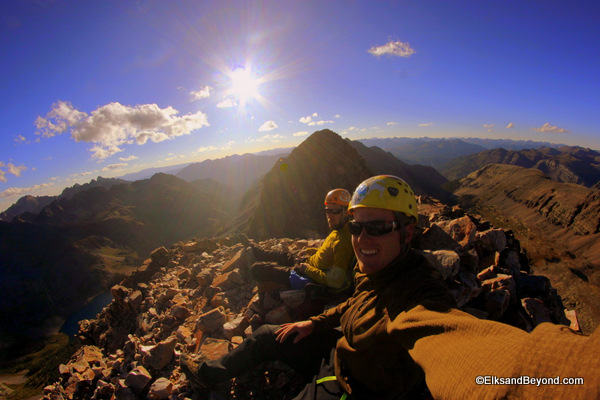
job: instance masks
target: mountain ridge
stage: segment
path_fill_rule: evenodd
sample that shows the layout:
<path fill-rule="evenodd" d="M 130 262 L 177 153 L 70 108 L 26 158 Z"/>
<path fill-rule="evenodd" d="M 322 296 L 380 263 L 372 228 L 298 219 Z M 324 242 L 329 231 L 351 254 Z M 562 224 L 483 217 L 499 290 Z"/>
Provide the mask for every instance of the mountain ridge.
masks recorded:
<path fill-rule="evenodd" d="M 490 163 L 515 165 L 527 168 L 536 168 L 548 175 L 554 180 L 560 182 L 576 183 L 589 187 L 594 185 L 600 181 L 600 153 L 590 149 L 576 146 L 561 146 L 556 148 L 544 147 L 536 149 L 525 149 L 517 151 L 498 148 L 456 158 L 440 167 L 440 172 L 450 180 L 460 179 Z"/>

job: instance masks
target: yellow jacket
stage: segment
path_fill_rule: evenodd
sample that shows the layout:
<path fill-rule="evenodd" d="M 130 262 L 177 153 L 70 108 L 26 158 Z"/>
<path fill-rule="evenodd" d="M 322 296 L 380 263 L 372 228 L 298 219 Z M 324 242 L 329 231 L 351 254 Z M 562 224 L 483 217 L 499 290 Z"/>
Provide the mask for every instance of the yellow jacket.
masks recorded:
<path fill-rule="evenodd" d="M 354 254 L 351 242 L 351 236 L 348 229 L 347 222 L 341 229 L 332 231 L 315 253 L 306 262 L 310 265 L 306 269 L 305 274 L 316 283 L 329 286 L 337 291 L 343 290 L 349 287 L 351 283 L 349 271 L 353 266 L 351 262 L 354 258 Z"/>

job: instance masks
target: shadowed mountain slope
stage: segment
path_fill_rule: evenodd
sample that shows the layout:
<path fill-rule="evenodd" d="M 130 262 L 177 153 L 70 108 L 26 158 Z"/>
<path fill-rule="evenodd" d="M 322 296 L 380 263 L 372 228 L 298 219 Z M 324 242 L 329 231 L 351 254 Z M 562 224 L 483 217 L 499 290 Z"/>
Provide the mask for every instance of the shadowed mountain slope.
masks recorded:
<path fill-rule="evenodd" d="M 7 336 L 32 335 L 60 327 L 61 321 L 84 304 L 87 299 L 107 289 L 112 281 L 133 268 L 139 261 L 137 254 L 145 254 L 160 244 L 169 244 L 198 235 L 209 236 L 231 216 L 235 201 L 229 197 L 230 190 L 216 181 L 204 180 L 189 183 L 171 175 L 157 174 L 150 179 L 109 187 L 96 187 L 77 193 L 71 198 L 60 198 L 46 207 L 37 215 L 29 213 L 22 214 L 11 223 L 2 222 L 0 230 L 0 339 L 5 340 Z"/>
<path fill-rule="evenodd" d="M 327 192 L 334 188 L 344 188 L 352 192 L 359 182 L 372 175 L 363 158 L 359 156 L 355 149 L 338 135 L 330 130 L 323 130 L 314 133 L 291 152 L 288 157 L 280 159 L 258 184 L 251 189 L 242 202 L 241 214 L 246 221 L 240 221 L 239 228 L 250 236 L 258 238 L 275 237 L 307 237 L 326 234 L 327 228 L 323 208 L 323 200 Z"/>
<path fill-rule="evenodd" d="M 252 187 L 244 197 L 235 226 L 251 237 L 259 238 L 276 237 L 309 237 L 317 235 L 323 236 L 328 232 L 323 209 L 323 200 L 327 192 L 334 188 L 344 188 L 352 193 L 358 184 L 368 177 L 379 174 L 389 174 L 396 175 L 407 181 L 417 195 L 424 194 L 446 199 L 450 196 L 439 187 L 447 180 L 431 167 L 407 165 L 390 154 L 376 147 L 368 148 L 361 143 L 343 139 L 332 130 L 322 130 L 314 133 L 291 152 L 287 158 L 280 159 L 258 184 Z"/>

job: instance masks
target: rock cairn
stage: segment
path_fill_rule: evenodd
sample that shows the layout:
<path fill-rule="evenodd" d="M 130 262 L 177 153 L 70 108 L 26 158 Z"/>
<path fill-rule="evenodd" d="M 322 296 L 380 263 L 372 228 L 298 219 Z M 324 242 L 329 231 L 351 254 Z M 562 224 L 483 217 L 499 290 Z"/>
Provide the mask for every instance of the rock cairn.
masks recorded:
<path fill-rule="evenodd" d="M 201 239 L 177 244 L 170 249 L 162 247 L 153 251 L 146 262 L 112 289 L 113 301 L 93 320 L 81 321 L 77 340 L 82 344 L 68 363 L 60 366 L 60 380 L 44 389 L 44 399 L 198 399 L 178 364 L 181 353 L 195 354 L 198 359 L 216 359 L 226 354 L 263 323 L 281 323 L 293 321 L 305 298 L 297 291 L 274 292 L 260 298 L 247 270 L 254 260 L 247 237 L 242 236 L 219 240 Z M 531 274 L 526 254 L 510 231 L 495 228 L 477 216 L 467 215 L 461 208 L 445 206 L 430 198 L 420 197 L 419 201 L 421 218 L 413 246 L 424 254 L 439 271 L 450 287 L 460 308 L 478 317 L 502 321 L 528 331 L 543 322 L 563 323 L 578 331 L 576 317 L 572 311 L 565 312 L 559 297 L 547 278 Z M 251 371 L 248 377 L 236 379 L 220 399 L 290 399 L 299 383 L 293 371 L 278 363 L 268 366 L 266 372 Z M 307 248 L 320 246 L 321 240 L 272 239 L 257 244 L 266 249 L 284 249 L 296 254 Z"/>

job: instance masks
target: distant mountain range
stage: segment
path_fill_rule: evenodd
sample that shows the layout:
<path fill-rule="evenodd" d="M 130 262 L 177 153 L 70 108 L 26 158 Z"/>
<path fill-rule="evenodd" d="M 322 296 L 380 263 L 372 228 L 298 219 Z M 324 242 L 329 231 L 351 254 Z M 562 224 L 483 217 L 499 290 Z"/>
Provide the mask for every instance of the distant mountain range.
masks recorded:
<path fill-rule="evenodd" d="M 518 150 L 542 147 L 558 147 L 563 145 L 555 144 L 547 142 L 541 142 L 526 140 L 494 139 L 468 138 L 445 138 L 441 139 L 424 137 L 420 138 L 394 137 L 392 138 L 380 138 L 360 139 L 359 141 L 369 147 L 373 146 L 377 146 L 391 153 L 396 157 L 410 164 L 417 164 L 428 165 L 438 167 L 448 162 L 454 158 L 480 152 L 488 149 L 501 148 L 512 150 Z"/>
<path fill-rule="evenodd" d="M 439 167 L 440 172 L 450 180 L 462 179 L 472 172 L 492 163 L 515 165 L 527 168 L 534 168 L 543 172 L 552 179 L 558 182 L 575 183 L 590 187 L 600 182 L 600 153 L 593 150 L 570 146 L 562 146 L 557 148 L 543 147 L 536 149 L 516 150 L 496 149 L 483 151 L 475 154 L 459 157 Z"/>
<path fill-rule="evenodd" d="M 5 221 L 9 222 L 15 217 L 27 212 L 37 214 L 45 207 L 57 199 L 70 199 L 76 194 L 92 188 L 99 187 L 109 188 L 115 184 L 126 183 L 126 181 L 118 178 L 108 178 L 98 177 L 97 179 L 93 179 L 88 183 L 80 185 L 81 184 L 76 184 L 63 190 L 61 194 L 57 196 L 33 196 L 29 195 L 21 197 L 17 202 L 0 214 L 0 221 Z"/>

